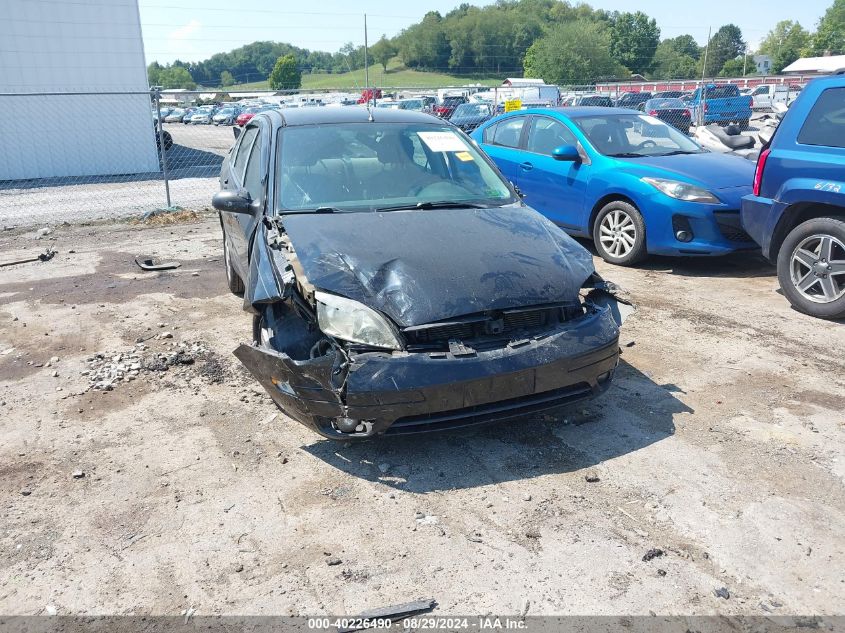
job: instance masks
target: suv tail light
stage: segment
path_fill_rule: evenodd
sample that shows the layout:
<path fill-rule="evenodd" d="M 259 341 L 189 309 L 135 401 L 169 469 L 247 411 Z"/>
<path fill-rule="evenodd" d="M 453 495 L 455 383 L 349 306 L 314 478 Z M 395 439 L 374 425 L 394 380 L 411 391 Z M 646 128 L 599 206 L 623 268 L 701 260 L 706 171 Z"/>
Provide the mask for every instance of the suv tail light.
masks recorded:
<path fill-rule="evenodd" d="M 752 108 L 753 110 L 753 97 L 749 96 L 749 108 Z"/>
<path fill-rule="evenodd" d="M 659 115 L 658 114 L 656 110 L 650 110 L 648 113 L 648 115 L 657 117 L 655 116 Z"/>
<path fill-rule="evenodd" d="M 691 113 L 689 109 L 685 109 L 683 112 L 683 117 L 688 118 L 692 117 L 691 116 Z"/>
<path fill-rule="evenodd" d="M 757 161 L 755 171 L 753 183 L 753 195 L 758 196 L 760 195 L 763 173 L 766 163 L 770 153 L 770 148 L 765 148 L 760 154 Z"/>
<path fill-rule="evenodd" d="M 704 105 L 704 112 L 705 114 L 708 113 L 709 109 L 709 105 L 710 104 L 706 103 Z"/>

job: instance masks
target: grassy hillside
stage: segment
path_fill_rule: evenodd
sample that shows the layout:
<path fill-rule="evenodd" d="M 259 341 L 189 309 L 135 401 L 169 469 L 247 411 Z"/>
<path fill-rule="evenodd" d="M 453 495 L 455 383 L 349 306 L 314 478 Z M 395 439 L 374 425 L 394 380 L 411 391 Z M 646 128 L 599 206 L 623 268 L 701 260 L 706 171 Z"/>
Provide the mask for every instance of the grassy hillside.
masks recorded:
<path fill-rule="evenodd" d="M 447 86 L 458 86 L 477 83 L 488 86 L 500 85 L 504 77 L 489 76 L 475 77 L 457 76 L 443 73 L 423 72 L 406 68 L 395 58 L 388 65 L 388 71 L 384 71 L 381 65 L 370 65 L 369 72 L 371 85 L 384 88 L 399 87 L 416 87 L 433 88 Z M 365 85 L 365 69 L 362 69 L 340 74 L 302 74 L 302 90 L 337 88 L 341 89 L 358 90 Z M 269 90 L 268 81 L 233 85 L 227 90 L 244 91 L 252 91 Z"/>

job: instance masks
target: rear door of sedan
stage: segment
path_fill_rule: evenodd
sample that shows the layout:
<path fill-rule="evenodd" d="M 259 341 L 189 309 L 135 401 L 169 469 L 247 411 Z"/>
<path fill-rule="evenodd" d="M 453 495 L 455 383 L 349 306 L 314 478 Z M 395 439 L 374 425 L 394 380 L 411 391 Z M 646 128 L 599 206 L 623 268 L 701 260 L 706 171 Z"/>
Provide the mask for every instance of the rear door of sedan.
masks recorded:
<path fill-rule="evenodd" d="M 483 129 L 481 142 L 483 149 L 493 160 L 504 176 L 516 185 L 519 172 L 519 164 L 524 158 L 521 146 L 526 130 L 526 124 L 529 119 L 528 115 L 517 115 L 502 118 Z"/>

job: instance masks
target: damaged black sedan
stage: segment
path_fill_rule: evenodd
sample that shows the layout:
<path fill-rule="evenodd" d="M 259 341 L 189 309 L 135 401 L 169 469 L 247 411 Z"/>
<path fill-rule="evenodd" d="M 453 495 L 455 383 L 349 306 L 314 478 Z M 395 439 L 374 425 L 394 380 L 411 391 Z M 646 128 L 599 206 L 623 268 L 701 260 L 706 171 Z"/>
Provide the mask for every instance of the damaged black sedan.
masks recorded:
<path fill-rule="evenodd" d="M 598 394 L 609 386 L 618 362 L 619 307 L 609 287 L 594 271 L 591 255 L 556 226 L 525 205 L 487 157 L 462 133 L 432 116 L 408 111 L 351 107 L 270 111 L 256 115 L 240 135 L 223 166 L 220 191 L 213 199 L 223 227 L 225 264 L 230 290 L 244 296 L 244 308 L 254 314 L 253 343 L 242 345 L 234 352 L 285 413 L 330 439 L 349 439 L 451 428 L 535 413 Z"/>

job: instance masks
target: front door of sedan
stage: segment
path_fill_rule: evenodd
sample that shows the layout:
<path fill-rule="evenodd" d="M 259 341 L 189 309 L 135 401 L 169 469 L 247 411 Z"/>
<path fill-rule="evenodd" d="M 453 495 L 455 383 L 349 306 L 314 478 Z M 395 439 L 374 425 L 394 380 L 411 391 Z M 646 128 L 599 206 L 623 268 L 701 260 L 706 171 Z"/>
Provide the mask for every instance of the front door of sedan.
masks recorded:
<path fill-rule="evenodd" d="M 484 129 L 482 141 L 484 150 L 496 164 L 499 169 L 508 180 L 516 185 L 518 174 L 518 166 L 524 156 L 520 146 L 528 116 L 522 115 L 505 118 L 494 124 Z"/>
<path fill-rule="evenodd" d="M 248 126 L 241 136 L 229 159 L 229 169 L 222 184 L 224 189 L 232 191 L 247 191 L 253 200 L 263 200 L 262 178 L 263 174 L 262 149 L 264 141 L 258 124 Z M 237 268 L 244 279 L 248 268 L 248 258 L 249 244 L 255 227 L 260 217 L 242 213 L 221 212 L 221 216 Z"/>
<path fill-rule="evenodd" d="M 569 232 L 576 233 L 586 233 L 589 229 L 583 225 L 584 217 L 585 193 L 590 174 L 591 166 L 580 161 L 564 161 L 555 159 L 552 155 L 554 149 L 561 146 L 578 147 L 578 140 L 569 128 L 561 121 L 551 117 L 534 115 L 528 123 L 522 159 L 519 164 L 516 184 L 526 196 L 526 203 Z"/>

